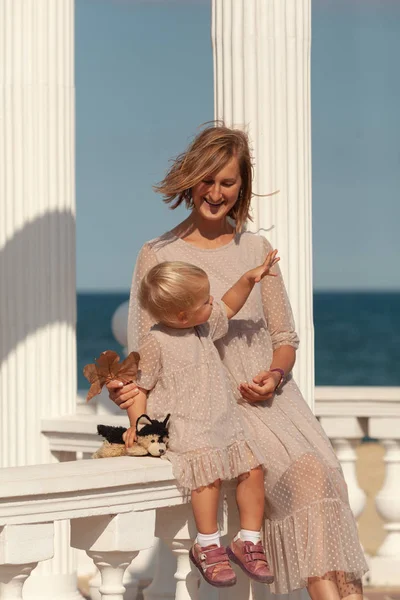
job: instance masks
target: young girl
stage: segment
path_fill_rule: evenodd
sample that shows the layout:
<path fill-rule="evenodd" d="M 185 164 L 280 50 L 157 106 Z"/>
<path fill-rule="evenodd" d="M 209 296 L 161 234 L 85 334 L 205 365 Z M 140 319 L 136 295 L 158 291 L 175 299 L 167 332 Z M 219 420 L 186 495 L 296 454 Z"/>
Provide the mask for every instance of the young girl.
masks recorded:
<path fill-rule="evenodd" d="M 273 580 L 260 539 L 260 531 L 264 509 L 264 494 L 262 456 L 252 438 L 251 433 L 240 420 L 236 403 L 241 394 L 235 394 L 213 342 L 227 334 L 229 320 L 243 307 L 255 284 L 267 275 L 273 276 L 269 269 L 279 260 L 275 251 L 270 251 L 262 265 L 247 272 L 225 293 L 220 304 L 213 302 L 208 277 L 201 268 L 182 262 L 163 262 L 152 268 L 141 282 L 139 301 L 157 323 L 143 339 L 139 350 L 140 362 L 137 383 L 140 390 L 128 412 L 131 425 L 124 436 L 127 447 L 134 443 L 136 419 L 147 409 L 153 418 L 160 418 L 171 412 L 167 458 L 171 461 L 174 474 L 180 487 L 191 494 L 192 505 L 198 533 L 196 541 L 190 551 L 190 558 L 207 582 L 217 587 L 235 585 L 236 577 L 229 563 L 225 549 L 221 547 L 217 525 L 217 512 L 221 480 L 248 475 L 248 515 L 240 515 L 242 529 L 228 550 L 232 559 L 254 580 L 271 584 Z"/>

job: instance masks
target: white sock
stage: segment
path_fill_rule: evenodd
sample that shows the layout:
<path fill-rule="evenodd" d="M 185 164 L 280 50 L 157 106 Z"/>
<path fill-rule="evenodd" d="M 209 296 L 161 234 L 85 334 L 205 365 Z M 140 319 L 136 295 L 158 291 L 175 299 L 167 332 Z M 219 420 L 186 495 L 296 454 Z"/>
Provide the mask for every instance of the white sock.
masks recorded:
<path fill-rule="evenodd" d="M 210 534 L 202 534 L 198 532 L 197 534 L 196 541 L 201 547 L 205 547 L 210 545 L 215 544 L 220 547 L 220 533 L 218 530 L 214 533 Z"/>
<path fill-rule="evenodd" d="M 243 541 L 250 541 L 255 545 L 261 541 L 261 532 L 259 531 L 255 531 L 243 529 L 241 529 L 239 535 L 240 539 Z"/>

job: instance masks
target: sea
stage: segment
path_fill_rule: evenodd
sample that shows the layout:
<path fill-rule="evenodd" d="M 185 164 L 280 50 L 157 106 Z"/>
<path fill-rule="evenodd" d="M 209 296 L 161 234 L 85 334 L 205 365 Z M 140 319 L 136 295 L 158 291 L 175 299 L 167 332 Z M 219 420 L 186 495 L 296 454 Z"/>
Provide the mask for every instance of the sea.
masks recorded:
<path fill-rule="evenodd" d="M 315 365 L 315 385 L 360 386 L 400 386 L 400 292 L 315 292 L 314 297 Z M 122 357 L 123 349 L 114 338 L 111 329 L 111 320 L 115 311 L 128 297 L 128 293 L 77 293 L 78 324 L 77 332 L 78 389 L 87 389 L 87 383 L 82 373 L 84 365 L 92 362 L 103 351 L 108 349 L 117 351 Z"/>

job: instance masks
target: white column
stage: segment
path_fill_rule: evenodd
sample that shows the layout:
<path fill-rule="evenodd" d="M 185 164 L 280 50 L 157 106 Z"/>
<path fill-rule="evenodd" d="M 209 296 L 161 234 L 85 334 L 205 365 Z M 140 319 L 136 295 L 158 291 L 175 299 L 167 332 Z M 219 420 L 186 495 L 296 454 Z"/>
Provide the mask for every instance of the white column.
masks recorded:
<path fill-rule="evenodd" d="M 311 179 L 310 88 L 311 0 L 212 0 L 212 36 L 214 55 L 215 118 L 224 120 L 225 124 L 245 129 L 249 133 L 255 164 L 254 193 L 267 194 L 279 189 L 279 194 L 264 198 L 253 198 L 253 222 L 248 228 L 253 231 L 261 231 L 280 252 L 281 266 L 293 309 L 301 344 L 295 369 L 295 377 L 308 403 L 313 406 L 314 364 L 312 301 Z"/>
<path fill-rule="evenodd" d="M 40 430 L 41 418 L 74 413 L 76 404 L 75 291 L 75 203 L 74 180 L 74 95 L 73 64 L 74 0 L 44 0 L 27 2 L 23 0 L 3 0 L 0 4 L 0 36 L 2 41 L 0 52 L 0 180 L 1 184 L 0 227 L 0 467 L 17 466 L 55 461 Z M 54 560 L 39 566 L 26 583 L 24 590 L 26 596 L 54 597 L 55 586 L 59 590 L 57 598 L 75 596 L 76 582 L 72 556 L 68 547 L 68 524 L 59 522 L 56 527 Z"/>

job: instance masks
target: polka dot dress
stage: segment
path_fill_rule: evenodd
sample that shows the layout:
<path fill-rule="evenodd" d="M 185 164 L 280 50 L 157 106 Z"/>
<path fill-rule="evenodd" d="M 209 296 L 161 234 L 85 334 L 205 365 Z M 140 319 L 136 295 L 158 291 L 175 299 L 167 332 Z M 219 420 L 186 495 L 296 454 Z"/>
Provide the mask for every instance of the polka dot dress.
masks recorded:
<path fill-rule="evenodd" d="M 257 448 L 261 451 L 265 470 L 266 517 L 265 528 L 265 545 L 275 572 L 275 580 L 271 591 L 283 594 L 305 586 L 310 577 L 323 577 L 328 573 L 336 573 L 342 587 L 342 597 L 346 596 L 346 585 L 360 585 L 359 580 L 368 568 L 358 539 L 357 528 L 349 506 L 346 486 L 339 463 L 327 437 L 303 398 L 294 380 L 290 378 L 273 400 L 251 405 L 237 397 L 237 405 L 243 428 L 249 427 Z M 227 370 L 232 389 L 236 390 L 238 383 L 251 380 L 262 370 L 268 369 L 275 349 L 283 345 L 299 346 L 291 310 L 279 268 L 274 267 L 279 274 L 276 278 L 266 277 L 253 290 L 244 307 L 229 323 L 228 332 L 214 343 Z M 271 246 L 264 237 L 246 232 L 238 235 L 227 245 L 214 249 L 200 249 L 169 233 L 144 245 L 138 257 L 132 285 L 128 329 L 128 343 L 131 350 L 138 348 L 139 341 L 153 324 L 147 313 L 139 308 L 137 301 L 137 288 L 142 277 L 154 264 L 166 260 L 182 260 L 203 268 L 209 276 L 212 295 L 218 300 L 245 271 L 262 263 Z"/>
<path fill-rule="evenodd" d="M 171 461 L 178 484 L 184 493 L 203 487 L 219 479 L 229 480 L 258 466 L 264 461 L 247 424 L 242 418 L 239 407 L 229 384 L 227 375 L 213 341 L 225 335 L 229 329 L 225 307 L 215 302 L 209 322 L 196 327 L 185 329 L 167 327 L 161 324 L 154 325 L 148 333 L 142 336 L 139 348 L 140 360 L 137 384 L 148 391 L 147 412 L 154 418 L 162 420 L 170 413 L 168 450 L 165 457 Z"/>

